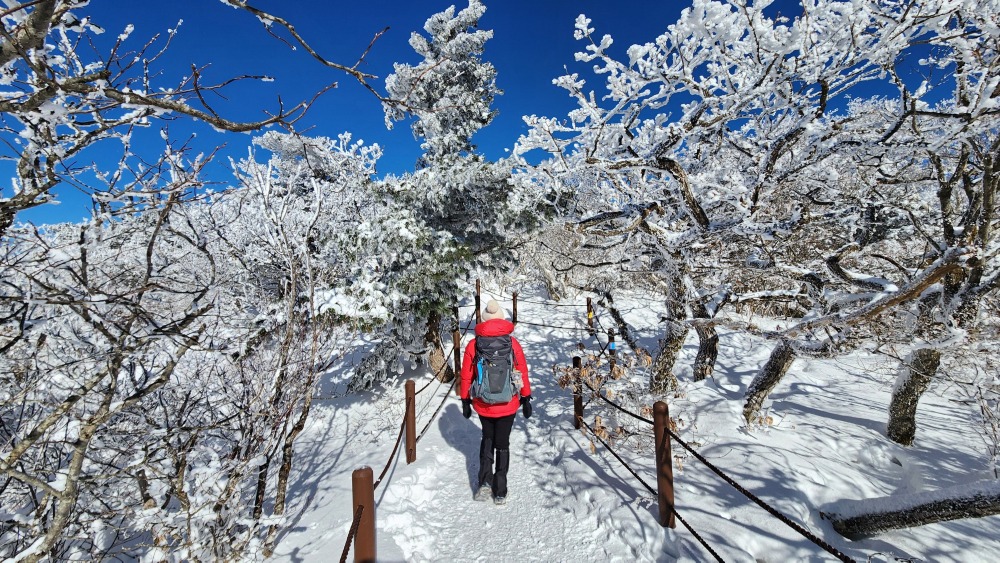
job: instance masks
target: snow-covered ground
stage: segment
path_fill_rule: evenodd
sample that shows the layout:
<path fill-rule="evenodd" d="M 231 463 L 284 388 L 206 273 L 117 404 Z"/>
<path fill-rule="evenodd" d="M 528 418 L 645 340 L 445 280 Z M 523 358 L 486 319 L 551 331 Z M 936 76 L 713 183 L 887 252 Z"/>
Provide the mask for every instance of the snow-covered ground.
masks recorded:
<path fill-rule="evenodd" d="M 840 501 L 930 491 L 992 477 L 972 406 L 949 399 L 948 382 L 936 382 L 919 403 L 915 446 L 901 447 L 884 437 L 887 406 L 897 366 L 885 356 L 860 352 L 833 360 L 797 359 L 772 395 L 768 412 L 772 425 L 748 430 L 742 420 L 743 393 L 771 350 L 767 343 L 721 333 L 720 355 L 714 378 L 695 384 L 689 374 L 697 343 L 693 330 L 677 368 L 682 383 L 679 395 L 668 400 L 681 437 L 747 489 L 857 561 L 994 562 L 1000 557 L 1000 516 L 956 521 L 895 531 L 854 542 L 840 536 L 820 514 Z M 582 330 L 533 326 L 582 327 L 585 298 L 543 305 L 538 297 L 522 295 L 516 335 L 522 343 L 530 364 L 535 410 L 531 420 L 518 415 L 512 435 L 508 505 L 501 507 L 472 500 L 479 445 L 478 418 L 464 419 L 454 391 L 435 420 L 430 420 L 449 390 L 435 381 L 417 397 L 417 431 L 430 424 L 417 446 L 417 461 L 407 466 L 401 452 L 376 491 L 378 557 L 383 561 L 709 561 L 714 559 L 679 522 L 675 531 L 658 525 L 656 498 L 600 444 L 592 453 L 591 439 L 572 427 L 572 394 L 558 386 L 552 366 L 568 366 L 582 339 L 592 353 L 598 344 Z M 394 446 L 404 408 L 403 381 L 412 376 L 420 389 L 430 378 L 423 367 L 405 374 L 376 393 L 344 395 L 345 384 L 361 352 L 328 375 L 307 431 L 299 438 L 290 525 L 279 538 L 274 561 L 338 562 L 352 521 L 351 472 L 369 465 L 378 478 Z M 835 558 L 761 509 L 675 444 L 676 509 L 725 561 L 831 561 Z M 616 450 L 645 481 L 655 487 L 651 430 L 626 419 L 617 420 L 637 433 L 616 443 Z M 655 303 L 637 299 L 616 302 L 644 346 L 655 348 L 660 316 Z M 587 421 L 600 412 L 607 427 L 618 425 L 608 409 L 593 403 L 587 406 Z M 597 316 L 604 328 L 613 326 L 611 316 L 598 308 Z M 618 388 L 644 385 L 640 373 L 634 381 L 616 381 Z M 509 296 L 497 291 L 495 295 L 510 311 Z M 641 406 L 622 395 L 625 406 L 638 410 Z M 474 310 L 467 305 L 460 310 L 465 318 Z"/>

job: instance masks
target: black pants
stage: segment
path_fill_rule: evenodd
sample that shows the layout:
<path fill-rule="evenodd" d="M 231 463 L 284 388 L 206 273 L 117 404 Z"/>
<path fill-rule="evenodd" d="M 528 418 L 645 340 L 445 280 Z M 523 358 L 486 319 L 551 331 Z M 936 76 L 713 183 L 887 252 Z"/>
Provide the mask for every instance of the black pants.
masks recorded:
<path fill-rule="evenodd" d="M 480 454 L 479 486 L 490 485 L 495 497 L 505 497 L 507 493 L 507 475 L 509 467 L 509 440 L 516 413 L 505 417 L 495 418 L 480 416 L 482 435 Z M 496 464 L 494 470 L 494 460 Z"/>

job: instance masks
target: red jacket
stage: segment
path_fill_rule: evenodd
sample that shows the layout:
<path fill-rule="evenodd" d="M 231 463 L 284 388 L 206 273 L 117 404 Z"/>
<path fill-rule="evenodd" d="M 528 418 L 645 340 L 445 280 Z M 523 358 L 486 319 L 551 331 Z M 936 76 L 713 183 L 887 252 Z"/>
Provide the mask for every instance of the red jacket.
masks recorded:
<path fill-rule="evenodd" d="M 507 416 L 515 413 L 519 406 L 519 397 L 515 396 L 507 404 L 486 404 L 477 399 L 473 399 L 473 407 L 479 415 L 491 418 L 497 418 Z M 460 396 L 463 400 L 468 398 L 472 382 L 473 366 L 473 360 L 475 356 L 475 337 L 466 346 L 460 378 Z M 514 331 L 514 326 L 511 322 L 504 319 L 493 319 L 477 324 L 475 330 L 476 336 L 500 336 L 510 334 Z M 521 347 L 516 338 L 512 337 L 512 348 L 514 359 L 514 368 L 521 373 L 522 381 L 521 396 L 531 396 L 527 364 Z"/>

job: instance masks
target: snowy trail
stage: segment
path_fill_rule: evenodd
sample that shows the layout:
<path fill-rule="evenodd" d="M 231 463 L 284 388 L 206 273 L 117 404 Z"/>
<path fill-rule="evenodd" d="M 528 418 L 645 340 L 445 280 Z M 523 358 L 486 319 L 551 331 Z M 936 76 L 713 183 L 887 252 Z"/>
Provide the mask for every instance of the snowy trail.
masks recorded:
<path fill-rule="evenodd" d="M 448 405 L 418 447 L 418 460 L 392 480 L 379 506 L 380 533 L 392 538 L 407 561 L 451 560 L 476 561 L 498 560 L 547 561 L 554 550 L 567 561 L 609 560 L 629 554 L 625 559 L 654 560 L 664 537 L 644 537 L 641 532 L 658 527 L 649 503 L 632 507 L 635 493 L 612 474 L 604 486 L 593 486 L 607 470 L 581 452 L 585 445 L 568 421 L 565 400 L 540 403 L 530 421 L 518 413 L 511 439 L 512 455 L 508 502 L 504 507 L 472 500 L 478 465 L 480 431 L 476 416 L 466 421 L 455 403 Z M 636 523 L 633 529 L 618 529 L 631 521 Z M 608 511 L 609 504 L 621 507 Z"/>
<path fill-rule="evenodd" d="M 376 492 L 378 549 L 380 561 L 552 561 L 554 552 L 560 561 L 674 561 L 676 557 L 662 553 L 665 537 L 673 533 L 658 526 L 655 499 L 626 471 L 590 453 L 590 442 L 572 426 L 572 396 L 555 384 L 551 369 L 554 360 L 569 361 L 581 331 L 547 331 L 522 325 L 516 332 L 529 356 L 535 410 L 527 421 L 519 410 L 512 433 L 508 504 L 502 506 L 472 500 L 478 465 L 480 428 L 477 415 L 463 419 L 455 392 L 417 445 L 417 462 L 407 465 L 401 453 Z M 298 524 L 279 541 L 275 561 L 339 561 L 350 522 L 350 470 L 367 464 L 373 468 L 377 479 L 396 437 L 382 430 L 373 448 L 339 435 L 315 440 L 318 448 L 339 451 L 337 463 L 322 461 L 305 473 L 324 472 L 330 496 L 312 494 Z M 330 433 L 330 427 L 345 424 L 363 430 L 367 416 L 371 427 L 392 428 L 402 414 L 401 390 L 389 389 L 381 399 L 358 408 L 347 397 L 320 407 L 302 438 L 304 449 L 317 451 L 307 444 L 319 433 Z M 417 397 L 417 426 L 420 431 L 447 393 L 446 387 L 433 385 Z M 567 310 L 565 316 L 552 323 L 573 326 L 572 310 Z M 350 422 L 342 412 L 348 409 L 354 413 Z M 336 526 L 320 532 L 327 522 Z"/>
<path fill-rule="evenodd" d="M 919 419 L 922 431 L 914 448 L 904 448 L 884 438 L 884 420 L 894 368 L 868 355 L 830 361 L 799 359 L 770 398 L 774 426 L 747 432 L 741 421 L 742 394 L 771 349 L 751 340 L 725 336 L 715 377 L 697 385 L 680 366 L 681 390 L 669 400 L 681 436 L 740 483 L 809 530 L 860 561 L 942 561 L 992 563 L 1000 549 L 1000 517 L 962 520 L 897 531 L 853 543 L 839 536 L 818 512 L 836 501 L 930 490 L 984 478 L 980 441 L 967 409 L 932 394 L 921 400 Z M 501 507 L 472 500 L 481 432 L 477 417 L 463 419 L 455 393 L 435 383 L 417 397 L 417 427 L 421 431 L 444 399 L 444 407 L 417 444 L 417 462 L 408 465 L 400 452 L 375 493 L 379 561 L 635 561 L 673 563 L 712 560 L 681 524 L 673 531 L 658 525 L 656 499 L 600 445 L 594 453 L 588 438 L 572 427 L 572 393 L 558 386 L 551 367 L 567 365 L 585 336 L 581 330 L 562 331 L 520 324 L 515 332 L 524 347 L 531 367 L 534 416 L 526 421 L 519 410 L 512 433 L 508 505 Z M 323 563 L 340 560 L 352 519 L 351 472 L 363 466 L 373 467 L 376 479 L 389 458 L 403 414 L 403 379 L 413 377 L 422 388 L 428 374 L 415 370 L 375 393 L 335 396 L 319 403 L 297 445 L 290 524 L 280 535 L 273 561 Z M 726 561 L 768 563 L 835 560 L 831 556 L 763 511 L 675 446 L 675 482 L 678 510 Z M 569 308 L 546 310 L 524 304 L 524 317 L 562 327 L 579 326 L 579 311 Z M 655 474 L 648 446 L 618 450 L 645 481 L 655 487 Z M 636 327 L 656 327 L 659 319 L 646 304 L 621 308 Z M 692 336 L 678 365 L 688 367 L 698 345 Z M 346 370 L 333 374 L 331 389 L 343 385 Z M 591 423 L 599 405 L 590 405 L 585 416 Z M 655 345 L 648 333 L 643 345 Z"/>

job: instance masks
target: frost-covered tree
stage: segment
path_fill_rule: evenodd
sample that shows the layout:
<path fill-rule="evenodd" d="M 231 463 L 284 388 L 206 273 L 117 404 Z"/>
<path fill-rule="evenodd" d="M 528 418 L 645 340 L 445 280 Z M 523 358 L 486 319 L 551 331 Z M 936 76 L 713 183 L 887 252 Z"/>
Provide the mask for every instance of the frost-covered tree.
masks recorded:
<path fill-rule="evenodd" d="M 929 307 L 940 328 L 966 303 L 996 288 L 995 242 L 992 233 L 997 128 L 996 27 L 997 2 L 900 2 L 859 3 L 809 1 L 795 17 L 772 16 L 771 2 L 696 1 L 655 41 L 627 48 L 627 61 L 614 56 L 611 37 L 596 38 L 587 18 L 578 18 L 576 36 L 587 44 L 577 60 L 590 63 L 605 85 L 604 96 L 588 91 L 581 75 L 570 74 L 555 81 L 578 101 L 568 120 L 529 116 L 530 133 L 519 141 L 519 153 L 542 149 L 556 155 L 524 173 L 529 180 L 562 194 L 561 219 L 580 236 L 579 249 L 615 249 L 598 271 L 651 272 L 661 278 L 669 318 L 651 387 L 662 390 L 687 325 L 707 329 L 727 316 L 711 320 L 724 302 L 772 304 L 770 330 L 738 325 L 781 343 L 790 353 L 833 353 L 879 328 L 930 292 L 943 297 Z M 747 416 L 750 420 L 789 362 L 770 361 L 748 394 Z M 899 261 L 880 251 L 914 236 L 935 239 L 933 256 L 918 255 L 911 242 L 908 260 Z M 852 271 L 860 247 L 867 247 L 866 272 Z M 941 225 L 941 235 L 922 236 L 924 225 Z M 870 87 L 896 92 L 872 100 Z M 953 223 L 973 221 L 976 229 L 955 229 Z M 902 217 L 908 224 L 887 237 Z M 914 69 L 927 75 L 914 83 Z M 575 269 L 592 269 L 585 259 Z M 903 331 L 911 343 L 917 332 Z M 948 283 L 955 276 L 969 282 Z"/>
<path fill-rule="evenodd" d="M 211 125 L 219 130 L 244 132 L 293 120 L 310 105 L 303 102 L 289 108 L 280 106 L 266 118 L 256 122 L 237 122 L 224 117 L 205 104 L 206 94 L 222 89 L 229 81 L 218 84 L 204 83 L 198 70 L 172 84 L 152 82 L 162 79 L 157 68 L 169 51 L 162 48 L 178 30 L 171 29 L 165 41 L 150 40 L 137 50 L 131 47 L 132 25 L 123 31 L 108 53 L 99 53 L 87 47 L 93 35 L 104 31 L 85 14 L 88 0 L 43 0 L 36 2 L 7 2 L 2 17 L 4 35 L 0 42 L 0 136 L 5 140 L 0 158 L 15 161 L 17 173 L 11 194 L 5 192 L 0 200 L 0 234 L 11 226 L 18 211 L 45 204 L 53 199 L 52 188 L 83 171 L 77 165 L 89 147 L 117 138 L 128 154 L 134 129 L 163 119 L 182 115 Z M 263 77 L 243 76 L 233 80 L 251 80 Z"/>
<path fill-rule="evenodd" d="M 429 37 L 413 32 L 409 43 L 423 60 L 415 66 L 398 63 L 386 81 L 387 93 L 397 103 L 385 104 L 387 124 L 413 116 L 412 127 L 414 135 L 421 140 L 424 153 L 415 172 L 396 179 L 393 197 L 402 205 L 416 210 L 418 217 L 433 229 L 446 232 L 465 253 L 488 265 L 498 258 L 489 255 L 489 251 L 502 247 L 518 228 L 531 221 L 535 207 L 527 195 L 509 182 L 511 162 L 490 163 L 476 152 L 471 138 L 480 129 L 490 124 L 496 113 L 491 107 L 495 96 L 501 94 L 495 83 L 496 71 L 492 64 L 482 60 L 485 42 L 493 36 L 493 31 L 478 29 L 478 22 L 487 9 L 479 0 L 471 0 L 468 7 L 455 14 L 454 6 L 427 19 L 425 29 Z"/>
<path fill-rule="evenodd" d="M 0 540 L 0 556 L 26 561 L 49 559 L 238 559 L 248 551 L 257 554 L 281 521 L 291 446 L 308 413 L 311 384 L 326 362 L 339 332 L 331 315 L 322 315 L 317 293 L 343 280 L 332 237 L 324 237 L 317 216 L 335 207 L 336 193 L 349 193 L 368 180 L 375 153 L 346 141 L 316 141 L 317 150 L 287 157 L 328 159 L 299 178 L 291 165 L 222 194 L 207 194 L 201 171 L 212 156 L 192 156 L 191 148 L 172 142 L 165 126 L 161 153 L 135 154 L 131 134 L 162 119 L 185 117 L 228 131 L 251 131 L 271 124 L 288 125 L 309 106 L 279 107 L 261 122 L 230 121 L 205 104 L 203 95 L 222 86 L 205 84 L 197 71 L 171 85 L 157 68 L 170 51 L 155 38 L 137 50 L 131 47 L 130 26 L 104 54 L 93 48 L 92 35 L 101 31 L 85 14 L 87 1 L 41 0 L 27 3 L 5 2 L 0 53 L 0 157 L 16 163 L 12 191 L 0 194 L 0 393 Z M 95 200 L 93 217 L 79 224 L 36 227 L 15 224 L 17 212 L 51 202 L 60 183 L 88 189 Z M 120 160 L 81 166 L 91 147 L 116 145 L 121 147 Z M 261 141 L 279 153 L 283 144 L 273 136 Z M 277 476 L 260 460 L 276 460 Z"/>
<path fill-rule="evenodd" d="M 12 226 L 5 242 L 5 304 L 20 304 L 4 326 L 7 335 L 21 325 L 21 338 L 6 340 L 1 369 L 17 375 L 2 384 L 4 512 L 17 516 L 0 526 L 3 552 L 30 558 L 79 555 L 100 558 L 141 552 L 183 554 L 194 559 L 238 557 L 245 550 L 262 554 L 283 520 L 295 441 L 309 414 L 314 383 L 339 346 L 347 315 L 329 304 L 347 283 L 350 267 L 338 248 L 337 232 L 324 229 L 351 221 L 349 202 L 369 180 L 378 150 L 351 143 L 346 136 L 334 141 L 268 133 L 257 142 L 275 155 L 268 163 L 240 162 L 241 187 L 195 200 L 182 197 L 198 176 L 182 166 L 184 152 L 153 166 L 145 179 L 161 187 L 140 206 L 80 225 L 58 225 L 41 231 Z M 93 529 L 105 530 L 88 541 L 77 540 Z"/>
<path fill-rule="evenodd" d="M 495 96 L 501 93 L 495 85 L 496 71 L 492 64 L 481 60 L 486 42 L 494 36 L 492 30 L 479 30 L 477 24 L 487 8 L 478 0 L 469 0 L 469 6 L 456 14 L 454 5 L 430 17 L 423 26 L 429 38 L 415 32 L 411 34 L 410 45 L 423 60 L 415 66 L 399 63 L 394 64 L 394 71 L 386 80 L 386 89 L 392 103 L 385 103 L 387 127 L 411 114 L 417 117 L 412 124 L 413 135 L 421 140 L 424 153 L 422 161 L 426 166 L 442 159 L 472 154 L 475 149 L 471 139 L 478 130 L 490 124 L 496 114 L 492 104 Z"/>
<path fill-rule="evenodd" d="M 18 313 L 6 318 L 2 372 L 15 375 L 3 380 L 2 400 L 3 442 L 0 461 L 4 482 L 3 511 L 14 516 L 0 527 L 0 551 L 30 560 L 118 553 L 124 543 L 136 542 L 148 546 L 157 541 L 128 519 L 138 517 L 146 497 L 169 503 L 188 488 L 156 468 L 164 459 L 164 451 L 150 432 L 150 425 L 175 424 L 184 419 L 145 414 L 162 400 L 179 379 L 212 373 L 213 363 L 207 361 L 189 372 L 191 357 L 203 357 L 206 334 L 217 324 L 215 295 L 211 292 L 217 276 L 204 239 L 186 218 L 180 196 L 186 188 L 180 169 L 173 169 L 178 178 L 158 191 L 165 199 L 134 216 L 36 230 L 11 227 L 5 237 L 4 304 Z"/>
<path fill-rule="evenodd" d="M 410 241 L 402 246 L 403 251 L 390 251 L 382 282 L 402 298 L 388 340 L 397 350 L 422 355 L 430 351 L 433 371 L 446 370 L 440 336 L 441 318 L 450 313 L 458 292 L 457 282 L 476 269 L 493 270 L 511 265 L 515 260 L 511 241 L 534 225 L 540 208 L 537 193 L 510 181 L 513 161 L 490 162 L 475 152 L 472 136 L 491 122 L 497 112 L 491 108 L 495 96 L 501 93 L 495 83 L 496 71 L 492 64 L 482 60 L 485 44 L 494 32 L 477 28 L 486 7 L 477 0 L 470 0 L 468 7 L 456 12 L 454 6 L 429 18 L 424 26 L 427 36 L 414 32 L 409 43 L 423 60 L 415 65 L 397 63 L 385 82 L 389 100 L 384 104 L 387 124 L 413 117 L 412 133 L 421 141 L 424 152 L 414 173 L 384 179 L 381 186 L 387 197 L 387 207 L 380 221 L 404 225 Z M 379 377 L 369 377 L 362 369 L 357 387 L 366 387 Z M 366 222 L 362 232 L 386 231 Z M 427 331 L 414 331 L 413 325 L 426 323 Z M 379 359 L 395 355 L 380 349 Z M 392 249 L 393 237 L 390 233 L 385 248 Z M 385 367 L 383 361 L 373 361 L 372 365 Z"/>
<path fill-rule="evenodd" d="M 335 140 L 269 132 L 254 141 L 273 155 L 265 164 L 246 158 L 236 168 L 241 185 L 205 206 L 212 219 L 212 230 L 235 275 L 224 285 L 243 305 L 237 316 L 248 322 L 238 366 L 269 374 L 267 386 L 254 407 L 262 411 L 249 433 L 261 433 L 254 499 L 252 513 L 256 521 L 262 516 L 273 485 L 272 515 L 283 516 L 286 504 L 288 480 L 293 464 L 295 438 L 303 429 L 309 415 L 315 383 L 338 346 L 339 325 L 351 326 L 351 308 L 345 306 L 343 297 L 354 283 L 351 256 L 346 250 L 360 210 L 367 206 L 363 198 L 381 150 L 353 142 L 347 133 Z M 278 526 L 271 525 L 267 540 L 272 542 Z M 277 465 L 277 479 L 272 486 L 271 467 Z M 339 308 L 329 304 L 339 296 Z"/>

